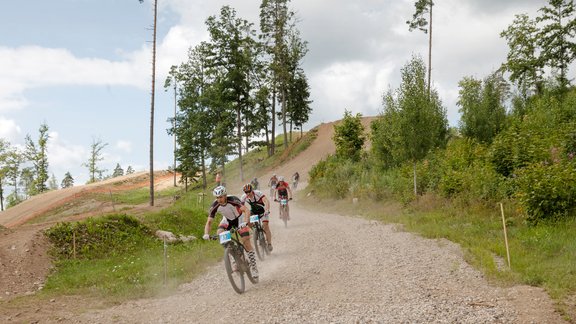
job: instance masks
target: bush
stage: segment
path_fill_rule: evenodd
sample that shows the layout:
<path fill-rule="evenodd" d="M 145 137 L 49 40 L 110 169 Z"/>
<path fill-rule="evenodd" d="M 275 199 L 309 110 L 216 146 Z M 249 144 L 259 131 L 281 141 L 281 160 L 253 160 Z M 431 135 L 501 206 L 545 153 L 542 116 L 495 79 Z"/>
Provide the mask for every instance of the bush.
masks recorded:
<path fill-rule="evenodd" d="M 97 259 L 127 253 L 141 247 L 147 241 L 151 242 L 153 237 L 149 229 L 140 223 L 136 218 L 122 214 L 116 214 L 98 218 L 88 218 L 87 220 L 75 223 L 59 223 L 44 232 L 53 245 L 52 253 L 60 258 Z"/>
<path fill-rule="evenodd" d="M 543 163 L 535 163 L 520 171 L 516 180 L 517 187 L 517 191 L 516 195 L 519 200 L 520 204 L 527 214 L 530 221 L 536 223 L 542 220 L 560 218 L 567 216 L 569 211 L 573 210 L 576 206 L 576 163 L 573 161 L 565 161 L 551 164 Z"/>

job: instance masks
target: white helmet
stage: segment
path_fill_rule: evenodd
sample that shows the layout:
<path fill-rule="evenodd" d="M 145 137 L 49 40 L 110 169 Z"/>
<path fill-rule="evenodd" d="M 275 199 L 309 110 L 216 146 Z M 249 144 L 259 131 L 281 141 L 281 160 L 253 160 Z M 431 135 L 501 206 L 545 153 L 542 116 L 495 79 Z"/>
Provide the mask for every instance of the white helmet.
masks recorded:
<path fill-rule="evenodd" d="M 279 176 L 278 179 L 280 181 L 284 181 L 284 177 L 283 176 Z"/>
<path fill-rule="evenodd" d="M 227 194 L 226 188 L 223 186 L 218 186 L 213 190 L 213 194 L 215 197 L 219 197 Z"/>

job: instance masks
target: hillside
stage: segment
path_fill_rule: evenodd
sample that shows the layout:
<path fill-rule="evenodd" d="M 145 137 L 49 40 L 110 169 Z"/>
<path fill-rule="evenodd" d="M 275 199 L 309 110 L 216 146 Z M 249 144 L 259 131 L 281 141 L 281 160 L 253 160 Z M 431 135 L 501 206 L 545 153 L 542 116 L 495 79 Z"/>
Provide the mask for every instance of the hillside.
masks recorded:
<path fill-rule="evenodd" d="M 502 323 L 563 323 L 562 319 L 554 310 L 551 300 L 541 288 L 522 286 L 504 288 L 491 285 L 482 275 L 465 261 L 464 254 L 457 245 L 445 240 L 429 240 L 403 231 L 398 227 L 364 219 L 317 212 L 303 207 L 296 199 L 291 204 L 291 221 L 286 229 L 277 220 L 276 207 L 271 216 L 271 225 L 274 235 L 274 251 L 270 258 L 259 264 L 261 277 L 259 285 L 247 284 L 247 291 L 242 297 L 235 294 L 225 279 L 221 263 L 209 268 L 204 275 L 185 285 L 173 296 L 138 300 L 99 310 L 83 311 L 100 305 L 96 302 L 88 303 L 63 296 L 47 304 L 18 309 L 0 310 L 0 321 L 60 323 L 107 323 L 111 322 L 134 323 L 178 323 L 191 321 L 206 323 L 235 321 L 246 322 L 258 317 L 261 322 L 291 323 L 316 322 L 320 323 L 417 322 Z M 46 254 L 47 244 L 39 232 L 57 221 L 79 219 L 111 211 L 121 206 L 104 206 L 81 200 L 89 192 L 110 192 L 149 186 L 147 174 L 138 174 L 102 183 L 76 187 L 72 190 L 61 190 L 36 197 L 7 213 L 0 213 L 0 224 L 6 224 L 8 229 L 0 233 L 0 283 L 2 299 L 31 293 L 40 287 L 50 268 L 50 261 Z M 314 164 L 335 151 L 332 139 L 334 122 L 319 125 L 317 138 L 304 152 L 280 166 L 257 174 L 263 187 L 272 173 L 288 177 L 297 170 L 301 175 L 301 188 L 307 184 L 309 171 Z M 171 203 L 170 199 L 156 201 L 154 208 L 144 204 L 129 208 L 130 213 L 162 208 Z M 155 176 L 157 189 L 173 185 L 171 173 Z M 243 182 L 228 178 L 230 192 L 239 192 Z M 234 301 L 238 307 L 222 307 L 222 301 Z M 368 125 L 371 118 L 364 118 L 364 125 Z"/>

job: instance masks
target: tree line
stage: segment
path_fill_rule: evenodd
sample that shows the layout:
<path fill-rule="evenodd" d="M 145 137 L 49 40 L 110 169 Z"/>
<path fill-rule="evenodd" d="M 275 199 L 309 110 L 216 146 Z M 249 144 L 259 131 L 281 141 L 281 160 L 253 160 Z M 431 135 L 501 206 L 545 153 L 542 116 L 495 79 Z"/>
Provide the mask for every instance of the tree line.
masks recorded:
<path fill-rule="evenodd" d="M 458 127 L 449 128 L 446 121 L 446 112 L 435 89 L 427 86 L 425 63 L 421 57 L 415 56 L 401 69 L 401 85 L 395 90 L 389 89 L 383 96 L 383 110 L 376 120 L 372 122 L 368 134 L 371 144 L 370 152 L 363 152 L 364 132 L 359 115 L 353 116 L 346 111 L 343 121 L 335 127 L 336 154 L 312 168 L 310 184 L 318 191 L 339 198 L 349 195 L 370 197 L 379 200 L 391 195 L 403 201 L 408 201 L 427 193 L 465 201 L 491 203 L 508 200 L 532 222 L 573 216 L 576 208 L 576 90 L 572 85 L 568 67 L 576 57 L 576 44 L 572 41 L 576 33 L 576 14 L 573 1 L 552 0 L 539 10 L 539 16 L 532 18 L 525 14 L 517 15 L 515 21 L 499 35 L 508 41 L 509 49 L 507 59 L 498 69 L 481 79 L 470 76 L 463 77 L 458 84 L 459 94 L 457 103 L 461 116 Z M 416 8 L 419 13 L 433 5 L 431 1 L 418 1 Z"/>
<path fill-rule="evenodd" d="M 243 154 L 254 147 L 267 147 L 268 156 L 275 154 L 275 142 L 276 126 L 282 126 L 283 146 L 288 146 L 293 129 L 302 131 L 302 127 L 308 120 L 311 112 L 309 83 L 300 63 L 307 52 L 307 42 L 303 40 L 296 26 L 297 20 L 295 14 L 288 6 L 289 0 L 262 0 L 260 7 L 260 27 L 257 31 L 253 23 L 237 16 L 235 9 L 230 6 L 223 6 L 219 14 L 208 17 L 205 22 L 209 35 L 209 39 L 189 49 L 187 60 L 178 66 L 173 66 L 165 83 L 166 90 L 174 88 L 178 108 L 168 133 L 176 137 L 175 159 L 179 162 L 177 168 L 185 181 L 202 173 L 202 183 L 205 188 L 209 171 L 219 170 L 225 176 L 225 164 L 230 157 L 237 156 L 240 162 L 240 178 L 243 179 Z"/>
<path fill-rule="evenodd" d="M 55 175 L 49 176 L 48 143 L 50 139 L 48 124 L 42 123 L 38 131 L 38 137 L 35 141 L 30 134 L 26 135 L 24 148 L 17 147 L 5 139 L 0 138 L 0 211 L 5 209 L 4 203 L 6 200 L 6 208 L 12 207 L 33 196 L 52 190 L 74 186 L 74 178 L 70 172 L 65 173 L 59 185 Z M 89 177 L 87 184 L 113 177 L 134 173 L 131 165 L 124 171 L 118 162 L 112 174 L 104 175 L 108 170 L 99 168 L 99 162 L 103 160 L 102 149 L 108 144 L 99 139 L 93 139 L 89 158 L 87 162 L 81 165 L 88 169 Z M 4 191 L 9 188 L 11 193 L 5 197 Z"/>

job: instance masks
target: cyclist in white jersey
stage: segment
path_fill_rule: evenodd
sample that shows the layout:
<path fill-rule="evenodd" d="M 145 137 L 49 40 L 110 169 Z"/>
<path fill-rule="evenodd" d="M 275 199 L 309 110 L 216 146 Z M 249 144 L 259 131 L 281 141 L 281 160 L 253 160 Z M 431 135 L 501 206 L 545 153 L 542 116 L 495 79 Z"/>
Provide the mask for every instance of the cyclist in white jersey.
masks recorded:
<path fill-rule="evenodd" d="M 224 231 L 228 230 L 232 228 L 237 228 L 241 238 L 242 243 L 247 252 L 249 260 L 252 276 L 258 278 L 258 273 L 255 254 L 251 243 L 249 226 L 250 210 L 242 203 L 238 197 L 232 195 L 228 196 L 224 186 L 218 186 L 213 190 L 213 194 L 216 198 L 210 207 L 207 221 L 205 226 L 203 239 L 207 240 L 210 239 L 210 231 L 213 220 L 217 214 L 222 214 L 222 219 L 218 226 L 217 233 L 219 234 Z M 244 214 L 244 219 L 241 218 Z"/>
<path fill-rule="evenodd" d="M 249 183 L 243 186 L 243 194 L 240 199 L 243 206 L 247 201 L 250 206 L 250 210 L 251 214 L 255 215 L 259 215 L 262 222 L 262 226 L 264 230 L 268 244 L 269 251 L 272 251 L 273 249 L 271 242 L 272 235 L 269 226 L 269 221 L 270 205 L 269 201 L 265 195 L 259 190 L 254 189 L 251 183 Z"/>

